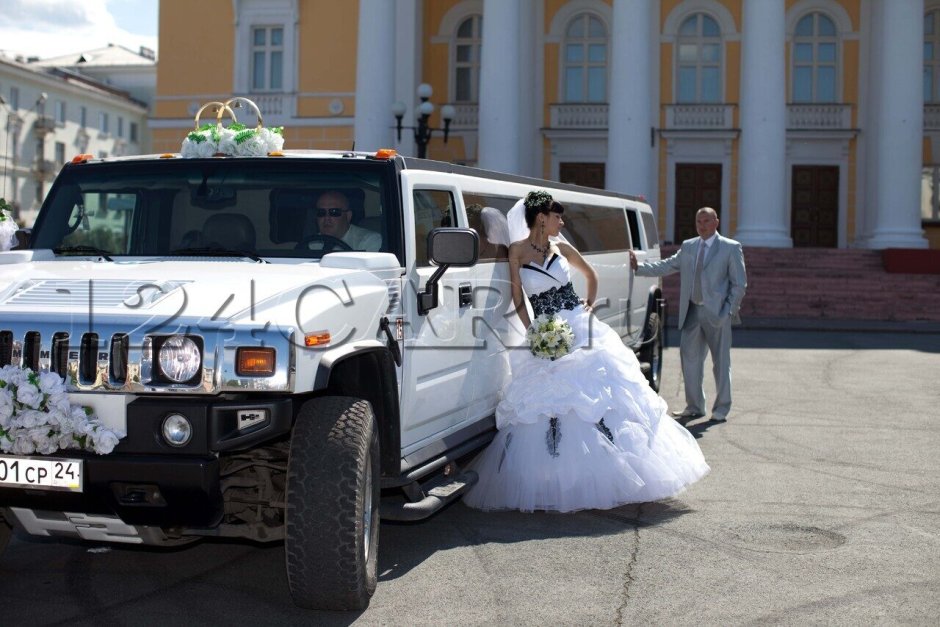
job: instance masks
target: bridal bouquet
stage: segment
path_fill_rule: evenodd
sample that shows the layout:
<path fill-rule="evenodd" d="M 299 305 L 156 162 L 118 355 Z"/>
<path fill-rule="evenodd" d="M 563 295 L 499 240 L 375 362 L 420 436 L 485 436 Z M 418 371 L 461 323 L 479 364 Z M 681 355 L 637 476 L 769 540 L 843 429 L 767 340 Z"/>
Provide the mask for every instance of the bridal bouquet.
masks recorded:
<path fill-rule="evenodd" d="M 79 449 L 104 454 L 110 453 L 125 434 L 102 425 L 90 408 L 70 403 L 64 379 L 54 372 L 37 373 L 30 369 L 7 365 L 0 369 L 0 452 L 23 455 L 50 454 L 60 449 Z"/>
<path fill-rule="evenodd" d="M 0 198 L 0 251 L 9 251 L 16 243 L 16 239 L 15 234 L 18 228 L 16 223 L 12 216 L 10 204 L 3 198 Z"/>
<path fill-rule="evenodd" d="M 283 127 L 260 128 L 248 127 L 239 123 L 233 123 L 226 127 L 208 123 L 191 132 L 183 140 L 180 153 L 183 158 L 207 158 L 219 154 L 234 156 L 264 156 L 271 152 L 280 151 L 284 146 Z"/>
<path fill-rule="evenodd" d="M 564 356 L 570 352 L 575 340 L 573 331 L 568 323 L 562 318 L 548 314 L 542 314 L 537 316 L 528 329 L 526 337 L 529 343 L 531 353 L 538 358 L 554 360 Z"/>

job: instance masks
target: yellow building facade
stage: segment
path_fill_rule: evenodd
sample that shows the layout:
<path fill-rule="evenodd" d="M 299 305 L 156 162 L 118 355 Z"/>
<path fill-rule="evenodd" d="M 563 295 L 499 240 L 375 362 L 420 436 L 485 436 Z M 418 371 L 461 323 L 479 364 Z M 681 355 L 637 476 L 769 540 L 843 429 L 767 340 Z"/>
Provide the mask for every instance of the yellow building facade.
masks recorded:
<path fill-rule="evenodd" d="M 890 248 L 940 247 L 940 44 L 940 2 L 930 0 L 464 0 L 161 0 L 157 95 L 152 122 L 154 151 L 175 153 L 202 103 L 243 95 L 259 104 L 266 125 L 284 125 L 286 148 L 371 150 L 389 146 L 409 155 L 424 147 L 429 158 L 613 189 L 646 197 L 657 212 L 662 240 L 675 243 L 693 234 L 692 215 L 703 204 L 718 209 L 723 231 L 749 245 Z M 431 138 L 415 137 L 418 84 L 432 87 Z M 445 144 L 441 112 L 448 103 L 451 115 Z M 404 111 L 399 138 L 393 108 L 397 101 Z"/>

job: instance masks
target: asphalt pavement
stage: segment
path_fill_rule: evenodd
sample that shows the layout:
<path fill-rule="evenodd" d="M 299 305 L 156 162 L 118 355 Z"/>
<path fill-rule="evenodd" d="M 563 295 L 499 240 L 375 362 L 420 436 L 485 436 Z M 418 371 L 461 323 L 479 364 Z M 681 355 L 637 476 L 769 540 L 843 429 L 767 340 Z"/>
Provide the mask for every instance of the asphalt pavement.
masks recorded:
<path fill-rule="evenodd" d="M 734 406 L 725 425 L 701 420 L 689 424 L 713 470 L 678 497 L 661 502 L 572 514 L 484 514 L 457 503 L 426 522 L 382 525 L 379 553 L 380 584 L 368 610 L 352 614 L 309 612 L 292 606 L 286 590 L 283 547 L 212 541 L 172 551 L 82 545 L 57 539 L 15 538 L 0 560 L 0 600 L 4 625 L 184 624 L 189 625 L 622 625 L 937 625 L 940 606 L 940 334 L 744 329 L 736 331 L 733 352 Z M 674 331 L 664 357 L 663 396 L 673 409 L 681 409 L 683 396 Z"/>

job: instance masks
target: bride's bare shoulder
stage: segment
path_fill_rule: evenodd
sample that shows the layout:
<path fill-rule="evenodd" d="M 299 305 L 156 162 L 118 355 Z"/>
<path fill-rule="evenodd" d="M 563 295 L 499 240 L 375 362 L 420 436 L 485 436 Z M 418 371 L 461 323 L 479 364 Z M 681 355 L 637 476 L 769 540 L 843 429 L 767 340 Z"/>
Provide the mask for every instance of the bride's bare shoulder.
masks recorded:
<path fill-rule="evenodd" d="M 514 255 L 519 256 L 528 249 L 525 246 L 527 240 L 523 239 L 512 243 L 509 247 L 509 255 L 512 256 Z"/>

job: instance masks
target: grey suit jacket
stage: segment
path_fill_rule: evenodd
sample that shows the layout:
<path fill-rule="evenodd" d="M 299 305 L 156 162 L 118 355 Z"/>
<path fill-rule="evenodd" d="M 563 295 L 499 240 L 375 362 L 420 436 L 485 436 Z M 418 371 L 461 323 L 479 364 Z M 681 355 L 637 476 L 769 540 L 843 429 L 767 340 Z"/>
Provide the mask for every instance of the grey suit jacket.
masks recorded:
<path fill-rule="evenodd" d="M 733 324 L 740 324 L 739 309 L 747 287 L 746 273 L 741 244 L 735 240 L 718 235 L 704 259 L 702 283 L 703 307 L 715 323 L 730 317 Z M 679 272 L 681 279 L 678 328 L 682 329 L 688 310 L 688 304 L 691 296 L 695 262 L 701 240 L 699 236 L 684 241 L 678 251 L 667 259 L 639 264 L 636 273 L 640 276 L 663 276 Z"/>

